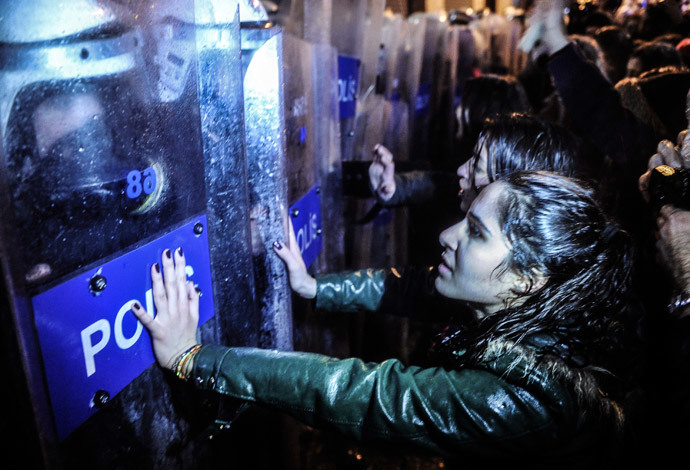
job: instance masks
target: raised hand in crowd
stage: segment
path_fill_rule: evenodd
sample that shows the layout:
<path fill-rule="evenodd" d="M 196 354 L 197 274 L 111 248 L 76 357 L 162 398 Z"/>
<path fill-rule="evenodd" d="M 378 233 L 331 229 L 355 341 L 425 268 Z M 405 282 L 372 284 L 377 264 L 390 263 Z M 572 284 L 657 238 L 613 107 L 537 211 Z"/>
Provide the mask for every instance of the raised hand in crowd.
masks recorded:
<path fill-rule="evenodd" d="M 566 0 L 538 0 L 530 20 L 530 26 L 521 39 L 519 46 L 524 52 L 530 53 L 534 56 L 538 56 L 542 53 L 553 54 L 564 47 L 569 43 L 566 27 L 563 18 L 565 8 L 568 7 L 570 2 Z"/>
<path fill-rule="evenodd" d="M 669 271 L 675 284 L 678 294 L 671 299 L 670 310 L 680 317 L 690 315 L 690 211 L 675 206 L 671 204 L 665 204 L 659 210 L 656 221 L 658 230 L 658 237 L 656 245 L 659 260 Z M 650 194 L 650 182 L 653 171 L 664 164 L 674 169 L 690 169 L 690 134 L 687 129 L 679 133 L 676 146 L 668 140 L 664 140 L 658 143 L 657 152 L 648 160 L 648 169 L 639 179 L 639 189 L 647 201 L 654 203 Z M 690 92 L 686 104 L 686 116 L 690 110 Z"/>
<path fill-rule="evenodd" d="M 670 305 L 672 313 L 682 317 L 690 315 L 690 211 L 679 209 L 671 205 L 666 205 L 661 208 L 657 221 L 659 232 L 659 238 L 657 244 L 658 253 L 661 260 L 669 269 L 678 290 L 679 294 L 672 299 Z"/>
<path fill-rule="evenodd" d="M 676 169 L 685 168 L 690 168 L 690 134 L 686 128 L 678 134 L 675 146 L 670 140 L 663 140 L 659 142 L 655 154 L 650 157 L 648 161 L 647 171 L 639 177 L 639 188 L 646 201 L 649 202 L 649 183 L 652 171 L 660 165 L 666 165 Z M 686 99 L 686 120 L 690 115 L 690 92 L 688 92 Z"/>
<path fill-rule="evenodd" d="M 369 168 L 370 185 L 377 197 L 384 201 L 390 200 L 394 194 L 396 189 L 396 185 L 394 177 L 395 171 L 395 167 L 392 154 L 387 148 L 380 144 L 376 144 L 373 149 L 373 160 Z"/>

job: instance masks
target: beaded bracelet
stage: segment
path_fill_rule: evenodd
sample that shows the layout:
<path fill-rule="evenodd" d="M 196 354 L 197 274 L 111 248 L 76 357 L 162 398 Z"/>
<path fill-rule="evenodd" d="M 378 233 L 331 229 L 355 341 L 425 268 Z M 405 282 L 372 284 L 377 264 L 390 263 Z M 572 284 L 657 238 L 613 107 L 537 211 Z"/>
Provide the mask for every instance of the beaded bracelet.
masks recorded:
<path fill-rule="evenodd" d="M 170 369 L 174 372 L 176 372 L 177 371 L 181 360 L 186 353 L 190 351 L 195 347 L 193 346 L 192 346 L 186 350 L 177 356 L 177 357 L 172 365 Z"/>
<path fill-rule="evenodd" d="M 202 346 L 198 344 L 191 347 L 180 355 L 177 359 L 173 365 L 172 369 L 177 377 L 183 380 L 187 380 L 186 372 L 189 365 Z"/>

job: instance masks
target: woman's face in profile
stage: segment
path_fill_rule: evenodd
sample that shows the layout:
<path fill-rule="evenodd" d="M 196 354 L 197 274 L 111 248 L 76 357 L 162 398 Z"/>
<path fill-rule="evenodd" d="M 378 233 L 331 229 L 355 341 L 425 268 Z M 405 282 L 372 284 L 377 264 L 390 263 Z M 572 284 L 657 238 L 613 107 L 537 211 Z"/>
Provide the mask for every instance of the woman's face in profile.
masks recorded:
<path fill-rule="evenodd" d="M 435 281 L 436 290 L 446 297 L 470 302 L 477 305 L 485 313 L 492 313 L 504 307 L 504 301 L 512 297 L 512 288 L 516 285 L 518 277 L 512 270 L 503 270 L 502 265 L 511 249 L 511 245 L 500 229 L 498 213 L 499 200 L 505 189 L 499 181 L 487 186 L 477 197 L 472 204 L 465 219 L 443 231 L 440 236 L 440 243 L 445 249 L 442 255 L 442 261 L 438 268 L 439 274 Z"/>
<path fill-rule="evenodd" d="M 476 154 L 458 168 L 457 173 L 459 180 L 459 194 L 461 197 L 461 210 L 466 213 L 473 201 L 477 196 L 480 190 L 489 184 L 488 165 L 488 154 L 487 145 L 483 145 Z"/>

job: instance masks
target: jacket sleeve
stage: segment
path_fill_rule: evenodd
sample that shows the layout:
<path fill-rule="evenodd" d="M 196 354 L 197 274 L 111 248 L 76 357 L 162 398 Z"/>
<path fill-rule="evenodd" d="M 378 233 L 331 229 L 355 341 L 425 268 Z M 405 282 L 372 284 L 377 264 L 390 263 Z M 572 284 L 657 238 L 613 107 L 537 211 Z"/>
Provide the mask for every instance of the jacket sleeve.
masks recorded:
<path fill-rule="evenodd" d="M 373 269 L 348 271 L 317 276 L 316 308 L 320 310 L 331 311 L 352 312 L 360 310 L 374 311 L 378 309 L 384 292 L 385 279 L 389 275 L 395 275 L 395 270 Z"/>
<path fill-rule="evenodd" d="M 435 291 L 434 282 L 437 273 L 434 267 L 423 268 L 407 267 L 402 269 L 370 269 L 329 274 L 317 277 L 316 309 L 327 311 L 352 312 L 362 310 L 427 320 L 444 319 L 462 308 L 458 302 L 443 298 Z"/>
<path fill-rule="evenodd" d="M 430 203 L 441 200 L 452 200 L 457 197 L 458 189 L 458 178 L 454 173 L 441 171 L 427 171 L 419 170 L 415 171 L 396 173 L 394 177 L 396 185 L 396 190 L 392 197 L 386 201 L 377 198 L 383 207 L 392 207 Z M 372 188 L 372 194 L 376 195 Z"/>
<path fill-rule="evenodd" d="M 575 417 L 571 400 L 566 399 L 562 389 L 539 374 L 527 374 L 519 366 L 500 373 L 491 370 L 473 369 L 450 371 L 439 368 L 404 367 L 397 359 L 378 363 L 366 363 L 357 359 L 340 360 L 315 354 L 264 350 L 252 348 L 228 348 L 220 346 L 204 346 L 195 358 L 193 376 L 197 387 L 286 412 L 309 425 L 337 430 L 356 440 L 382 440 L 392 443 L 413 444 L 435 453 L 452 454 L 469 447 L 475 450 L 485 447 L 493 452 L 503 449 L 512 452 L 522 452 L 525 445 L 550 445 L 558 438 L 557 421 L 562 431 L 564 421 Z"/>

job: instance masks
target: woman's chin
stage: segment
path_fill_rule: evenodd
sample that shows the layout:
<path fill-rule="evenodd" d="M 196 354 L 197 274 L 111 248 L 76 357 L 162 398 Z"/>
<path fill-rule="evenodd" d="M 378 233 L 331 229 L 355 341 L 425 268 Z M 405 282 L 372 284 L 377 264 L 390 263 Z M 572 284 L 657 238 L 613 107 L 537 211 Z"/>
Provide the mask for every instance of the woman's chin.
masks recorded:
<path fill-rule="evenodd" d="M 434 285 L 437 292 L 443 296 L 448 298 L 448 294 L 446 289 L 443 277 L 439 272 L 439 274 L 434 281 Z"/>

